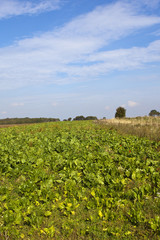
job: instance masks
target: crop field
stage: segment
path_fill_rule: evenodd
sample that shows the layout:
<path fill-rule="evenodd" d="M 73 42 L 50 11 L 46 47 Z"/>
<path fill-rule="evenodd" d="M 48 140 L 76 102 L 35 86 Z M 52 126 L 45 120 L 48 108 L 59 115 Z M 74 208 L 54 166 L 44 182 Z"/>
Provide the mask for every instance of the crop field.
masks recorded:
<path fill-rule="evenodd" d="M 0 129 L 0 240 L 16 240 L 20 239 L 29 240 L 91 240 L 116 239 L 131 240 L 150 239 L 155 240 L 160 239 L 160 142 L 134 136 L 123 136 L 113 129 L 106 129 L 99 124 L 96 124 L 90 121 L 75 121 L 71 122 L 64 122 L 46 123 L 22 126 L 17 126 Z"/>

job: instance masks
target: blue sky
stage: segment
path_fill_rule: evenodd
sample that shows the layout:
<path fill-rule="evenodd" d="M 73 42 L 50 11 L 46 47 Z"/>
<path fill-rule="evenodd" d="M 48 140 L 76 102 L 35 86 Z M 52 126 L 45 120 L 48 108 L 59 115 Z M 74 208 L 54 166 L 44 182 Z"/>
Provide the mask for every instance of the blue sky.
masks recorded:
<path fill-rule="evenodd" d="M 126 113 L 127 117 L 141 116 L 148 115 L 151 109 L 160 110 L 160 0 L 121 0 L 119 1 L 95 0 L 2 0 L 0 2 L 0 118 L 23 117 L 57 117 L 61 119 L 82 115 L 87 116 L 91 115 L 100 118 L 113 118 L 117 107 L 122 106 L 126 108 Z"/>

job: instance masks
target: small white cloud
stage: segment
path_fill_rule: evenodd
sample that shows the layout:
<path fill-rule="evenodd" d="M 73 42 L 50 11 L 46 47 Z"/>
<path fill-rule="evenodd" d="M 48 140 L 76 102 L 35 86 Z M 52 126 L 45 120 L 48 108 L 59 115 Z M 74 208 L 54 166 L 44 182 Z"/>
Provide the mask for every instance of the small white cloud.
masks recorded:
<path fill-rule="evenodd" d="M 16 107 L 20 106 L 24 106 L 24 103 L 12 103 L 11 106 Z"/>
<path fill-rule="evenodd" d="M 4 111 L 0 113 L 3 115 L 8 114 L 6 113 L 8 112 Z"/>
<path fill-rule="evenodd" d="M 138 105 L 138 103 L 133 101 L 128 101 L 128 106 L 130 107 L 134 107 Z"/>
<path fill-rule="evenodd" d="M 105 110 L 109 110 L 110 108 L 111 107 L 107 106 L 106 105 Z"/>

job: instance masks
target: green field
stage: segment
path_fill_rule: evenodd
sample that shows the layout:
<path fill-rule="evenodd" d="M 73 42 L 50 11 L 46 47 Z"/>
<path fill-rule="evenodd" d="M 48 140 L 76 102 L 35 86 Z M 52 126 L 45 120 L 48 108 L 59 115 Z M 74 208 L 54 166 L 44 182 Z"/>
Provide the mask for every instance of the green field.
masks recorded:
<path fill-rule="evenodd" d="M 160 239 L 160 142 L 148 140 L 144 138 L 139 138 L 135 136 L 122 136 L 114 130 L 107 130 L 103 127 L 90 121 L 76 121 L 72 122 L 57 122 L 13 127 L 0 129 L 0 239 L 16 240 L 20 239 L 29 240 L 64 240 L 76 240 L 131 239 L 135 240 L 144 239 Z"/>

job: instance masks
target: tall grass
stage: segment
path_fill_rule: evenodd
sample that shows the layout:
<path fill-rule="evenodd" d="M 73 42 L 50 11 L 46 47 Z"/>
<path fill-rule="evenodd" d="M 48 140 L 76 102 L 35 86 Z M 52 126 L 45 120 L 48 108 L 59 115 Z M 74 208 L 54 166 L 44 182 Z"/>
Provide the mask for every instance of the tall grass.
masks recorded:
<path fill-rule="evenodd" d="M 139 137 L 143 137 L 156 141 L 160 141 L 160 117 L 136 117 L 138 118 L 134 118 L 114 119 L 109 119 L 96 121 L 97 124 L 99 124 L 105 128 L 110 129 L 112 128 L 123 134 L 135 135 Z"/>

